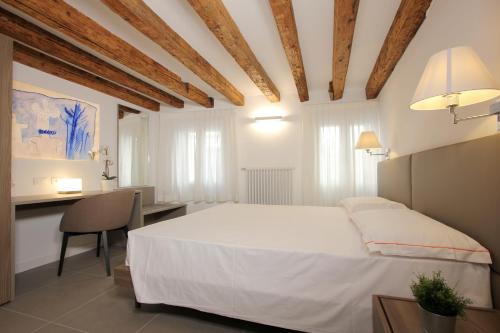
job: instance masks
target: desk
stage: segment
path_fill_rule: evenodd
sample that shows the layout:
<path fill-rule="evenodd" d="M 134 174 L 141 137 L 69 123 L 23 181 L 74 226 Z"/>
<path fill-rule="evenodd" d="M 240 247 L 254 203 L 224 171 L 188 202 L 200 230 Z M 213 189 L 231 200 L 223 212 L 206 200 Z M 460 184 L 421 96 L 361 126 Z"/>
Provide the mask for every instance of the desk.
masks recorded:
<path fill-rule="evenodd" d="M 11 211 L 12 216 L 11 217 L 12 224 L 11 231 L 11 240 L 10 253 L 2 254 L 1 260 L 10 260 L 10 294 L 7 301 L 12 301 L 15 296 L 15 271 L 14 267 L 15 253 L 15 230 L 16 212 L 22 210 L 28 210 L 36 208 L 46 207 L 63 206 L 61 207 L 69 206 L 75 202 L 82 199 L 105 193 L 101 191 L 91 191 L 89 192 L 85 192 L 73 194 L 49 194 L 41 195 L 19 196 L 12 197 L 11 202 L 12 206 Z M 144 222 L 142 210 L 142 192 L 136 189 L 133 209 L 131 219 L 128 225 L 129 230 L 135 229 L 143 226 Z"/>

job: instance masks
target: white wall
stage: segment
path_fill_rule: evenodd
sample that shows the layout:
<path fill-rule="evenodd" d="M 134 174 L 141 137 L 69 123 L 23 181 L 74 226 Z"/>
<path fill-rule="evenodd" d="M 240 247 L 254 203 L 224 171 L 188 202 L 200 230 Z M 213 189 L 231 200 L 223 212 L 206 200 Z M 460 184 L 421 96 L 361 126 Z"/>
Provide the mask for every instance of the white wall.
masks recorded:
<path fill-rule="evenodd" d="M 15 224 L 15 258 L 16 272 L 20 272 L 58 259 L 61 240 L 61 234 L 58 229 L 62 212 L 61 208 L 42 208 L 35 210 L 18 212 Z M 93 161 L 38 160 L 32 159 L 13 159 L 12 164 L 12 195 L 27 195 L 55 193 L 56 189 L 51 178 L 74 177 L 82 178 L 84 191 L 100 190 L 100 178 L 103 168 L 102 162 Z M 117 103 L 133 106 L 128 103 L 90 89 L 58 78 L 14 62 L 14 80 L 29 84 L 77 98 L 99 104 L 100 108 L 100 146 L 109 146 L 111 151 L 111 159 L 116 162 L 117 150 Z M 71 239 L 67 255 L 72 255 L 95 247 L 95 237 L 82 236 Z M 112 174 L 116 175 L 116 164 L 111 169 Z"/>
<path fill-rule="evenodd" d="M 500 82 L 500 21 L 498 17 L 500 10 L 500 0 L 490 0 L 471 1 L 467 0 L 440 0 L 432 3 L 425 20 L 386 84 L 380 95 L 381 112 L 382 140 L 385 145 L 391 148 L 393 156 L 401 155 L 493 134 L 497 131 L 496 117 L 492 117 L 469 121 L 453 125 L 451 117 L 447 111 L 410 111 L 409 104 L 427 61 L 431 55 L 442 49 L 463 45 L 470 46 L 477 52 L 498 82 Z M 488 102 L 458 110 L 466 114 L 476 114 L 488 112 Z"/>

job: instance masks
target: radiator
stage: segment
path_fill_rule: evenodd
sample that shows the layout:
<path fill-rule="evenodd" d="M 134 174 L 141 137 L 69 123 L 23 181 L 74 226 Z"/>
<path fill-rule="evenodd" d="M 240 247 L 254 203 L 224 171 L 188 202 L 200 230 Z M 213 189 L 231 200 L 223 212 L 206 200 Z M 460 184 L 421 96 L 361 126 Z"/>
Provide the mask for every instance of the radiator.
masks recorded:
<path fill-rule="evenodd" d="M 291 205 L 293 202 L 293 168 L 249 168 L 243 169 L 246 173 L 247 187 L 247 202 L 253 204 L 278 205 Z"/>

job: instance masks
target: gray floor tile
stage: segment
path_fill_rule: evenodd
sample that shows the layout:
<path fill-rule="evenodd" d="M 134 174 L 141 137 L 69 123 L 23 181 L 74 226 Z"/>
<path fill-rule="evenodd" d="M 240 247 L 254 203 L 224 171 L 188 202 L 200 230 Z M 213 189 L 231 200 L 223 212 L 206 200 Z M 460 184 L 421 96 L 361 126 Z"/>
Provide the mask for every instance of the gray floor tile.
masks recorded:
<path fill-rule="evenodd" d="M 143 326 L 155 316 L 155 313 L 146 309 L 137 310 L 134 306 L 132 295 L 121 288 L 115 288 L 82 307 L 57 320 L 58 323 L 90 332 L 102 333 L 109 332 L 118 332 L 122 333 L 135 332 Z"/>
<path fill-rule="evenodd" d="M 242 332 L 237 326 L 229 325 L 225 325 L 218 321 L 210 320 L 204 316 L 203 317 L 190 315 L 189 316 L 178 313 L 162 313 L 157 316 L 139 332 L 142 333 L 192 333 L 196 332 L 213 333 L 227 333 Z"/>
<path fill-rule="evenodd" d="M 87 268 L 81 270 L 77 272 L 79 272 L 99 277 L 104 277 L 106 276 L 106 272 L 104 259 L 101 259 L 99 262 Z M 121 265 L 125 263 L 126 254 L 120 254 L 114 256 L 110 258 L 111 274 L 113 274 L 113 268 L 119 265 Z"/>
<path fill-rule="evenodd" d="M 63 271 L 63 275 L 65 271 L 80 271 L 101 263 L 104 264 L 104 254 L 102 248 L 100 257 L 96 257 L 96 249 L 90 251 L 70 257 L 66 258 L 64 262 Z M 120 246 L 120 247 L 114 246 L 110 248 L 110 257 L 120 256 L 126 253 L 126 249 Z M 54 267 L 58 267 L 58 262 L 53 262 L 55 263 L 48 264 Z"/>
<path fill-rule="evenodd" d="M 45 287 L 39 288 L 15 298 L 15 300 L 4 307 L 45 319 L 52 320 L 89 301 L 101 293 L 113 287 L 113 282 L 112 278 L 99 278 L 81 274 L 74 274 L 60 279 L 57 283 Z"/>
<path fill-rule="evenodd" d="M 67 327 L 56 324 L 49 324 L 40 329 L 35 332 L 38 333 L 72 333 L 85 332 L 83 331 Z"/>
<path fill-rule="evenodd" d="M 25 293 L 41 287 L 59 282 L 59 280 L 75 273 L 71 271 L 66 271 L 63 276 L 59 277 L 57 275 L 57 268 L 52 265 L 45 265 L 17 274 L 16 273 L 15 282 L 16 296 L 19 296 Z"/>
<path fill-rule="evenodd" d="M 30 317 L 20 314 L 12 312 L 2 309 L 0 309 L 0 331 L 3 333 L 16 333 L 31 332 L 36 329 L 46 324 L 46 322 Z"/>

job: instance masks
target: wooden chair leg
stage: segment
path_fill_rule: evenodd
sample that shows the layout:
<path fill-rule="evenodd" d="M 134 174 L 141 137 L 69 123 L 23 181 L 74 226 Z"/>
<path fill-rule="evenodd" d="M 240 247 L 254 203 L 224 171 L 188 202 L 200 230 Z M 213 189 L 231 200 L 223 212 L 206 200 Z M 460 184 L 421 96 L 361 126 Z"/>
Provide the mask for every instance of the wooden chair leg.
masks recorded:
<path fill-rule="evenodd" d="M 128 233 L 129 229 L 128 231 L 128 226 L 126 226 L 122 229 L 124 233 L 126 239 L 128 239 Z"/>
<path fill-rule="evenodd" d="M 106 272 L 107 276 L 111 276 L 110 261 L 109 257 L 108 240 L 108 236 L 107 231 L 104 231 L 102 232 L 103 236 L 103 240 L 104 250 L 105 260 Z"/>
<path fill-rule="evenodd" d="M 58 270 L 58 275 L 59 277 L 62 273 L 63 266 L 64 262 L 65 254 L 67 246 L 69 235 L 69 233 L 65 232 L 64 231 L 63 238 L 61 248 L 60 258 Z"/>
<path fill-rule="evenodd" d="M 97 235 L 97 242 L 96 257 L 99 257 L 100 255 L 101 240 L 102 234 L 100 231 Z"/>

